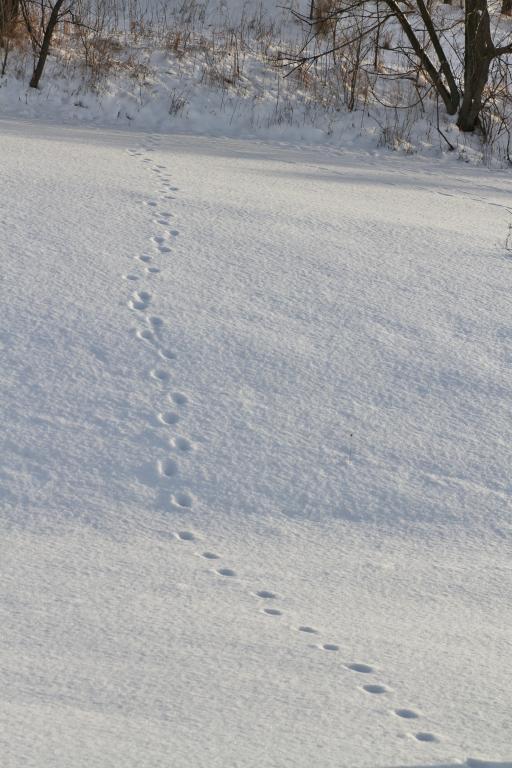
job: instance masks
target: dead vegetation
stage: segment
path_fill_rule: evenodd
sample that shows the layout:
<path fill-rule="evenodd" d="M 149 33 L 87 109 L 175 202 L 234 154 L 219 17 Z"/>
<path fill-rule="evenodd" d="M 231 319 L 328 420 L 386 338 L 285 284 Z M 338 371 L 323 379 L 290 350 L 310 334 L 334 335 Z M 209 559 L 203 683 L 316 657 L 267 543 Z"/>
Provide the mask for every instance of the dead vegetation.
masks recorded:
<path fill-rule="evenodd" d="M 296 10 L 287 14 L 305 34 L 298 34 L 295 43 L 283 39 L 281 24 L 286 22 L 265 14 L 262 7 L 246 3 L 235 22 L 227 16 L 214 25 L 207 21 L 207 1 L 193 0 L 171 10 L 165 3 L 149 14 L 114 0 L 0 0 L 0 60 L 2 77 L 8 72 L 13 51 L 12 70 L 17 76 L 24 71 L 24 62 L 32 61 L 31 85 L 38 87 L 49 54 L 62 71 L 81 71 L 84 87 L 99 92 L 110 79 L 127 74 L 140 88 L 140 103 L 145 103 L 154 77 L 151 52 L 161 51 L 170 57 L 177 74 L 222 94 L 222 107 L 237 112 L 237 99 L 247 105 L 255 126 L 320 122 L 328 133 L 341 113 L 357 113 L 361 128 L 369 121 L 377 125 L 380 144 L 411 152 L 414 125 L 422 120 L 430 137 L 433 126 L 445 148 L 455 146 L 440 126 L 447 112 L 466 108 L 466 117 L 459 111 L 460 127 L 477 129 L 488 156 L 496 154 L 498 145 L 504 159 L 510 160 L 511 101 L 510 48 L 512 22 L 507 15 L 492 15 L 493 54 L 489 59 L 485 82 L 478 93 L 466 69 L 463 44 L 467 13 L 456 5 L 431 3 L 419 14 L 416 0 L 397 6 L 394 0 L 313 0 L 306 18 Z M 190 97 L 190 87 L 176 84 L 168 92 L 168 113 L 172 116 L 185 115 Z M 272 96 L 273 109 L 260 119 L 259 106 L 268 98 L 267 84 Z M 407 30 L 418 30 L 425 25 L 417 48 Z M 466 104 L 471 87 L 476 96 Z M 257 80 L 252 72 L 260 66 Z M 434 33 L 427 31 L 430 19 Z M 467 0 L 482 4 L 487 0 Z"/>

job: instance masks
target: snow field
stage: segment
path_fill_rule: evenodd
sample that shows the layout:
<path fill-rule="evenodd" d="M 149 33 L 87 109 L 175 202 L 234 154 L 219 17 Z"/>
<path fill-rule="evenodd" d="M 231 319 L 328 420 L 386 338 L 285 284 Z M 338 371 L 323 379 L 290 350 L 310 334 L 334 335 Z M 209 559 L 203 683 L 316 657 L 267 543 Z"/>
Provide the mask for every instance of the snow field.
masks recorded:
<path fill-rule="evenodd" d="M 5 249 L 4 401 L 10 428 L 4 435 L 4 670 L 5 765 L 352 766 L 474 765 L 480 756 L 507 761 L 510 690 L 508 667 L 510 612 L 510 434 L 508 377 L 510 264 L 503 247 L 508 219 L 507 183 L 463 168 L 457 179 L 412 163 L 393 167 L 386 159 L 185 137 L 136 136 L 84 131 L 6 122 L 1 127 L 6 148 Z"/>

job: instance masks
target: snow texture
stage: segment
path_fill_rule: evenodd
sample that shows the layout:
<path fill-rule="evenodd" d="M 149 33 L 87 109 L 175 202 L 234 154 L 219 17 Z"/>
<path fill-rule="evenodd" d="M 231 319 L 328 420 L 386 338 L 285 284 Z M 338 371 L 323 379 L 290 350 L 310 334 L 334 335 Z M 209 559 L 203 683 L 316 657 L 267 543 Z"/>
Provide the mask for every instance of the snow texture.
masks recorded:
<path fill-rule="evenodd" d="M 469 768 L 512 768 L 512 664 L 511 479 L 512 260 L 506 245 L 510 222 L 510 183 L 506 174 L 369 153 L 181 135 L 168 136 L 1 119 L 0 260 L 2 276 L 1 369 L 1 579 L 0 748 L 4 768 L 227 768 L 412 768 L 463 765 Z"/>

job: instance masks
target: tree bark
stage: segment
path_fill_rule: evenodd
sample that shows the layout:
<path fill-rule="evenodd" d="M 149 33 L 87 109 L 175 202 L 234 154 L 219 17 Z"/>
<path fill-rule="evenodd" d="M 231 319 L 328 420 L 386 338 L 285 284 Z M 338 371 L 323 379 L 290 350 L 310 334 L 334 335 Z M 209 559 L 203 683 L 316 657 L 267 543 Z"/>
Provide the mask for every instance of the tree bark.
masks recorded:
<path fill-rule="evenodd" d="M 39 82 L 42 75 L 48 54 L 54 30 L 59 20 L 59 12 L 65 0 L 56 0 L 55 4 L 53 7 L 45 29 L 37 63 L 30 82 L 30 88 L 38 88 Z"/>
<path fill-rule="evenodd" d="M 488 80 L 490 65 L 495 53 L 490 30 L 490 19 L 486 0 L 466 0 L 465 13 L 465 48 L 464 71 L 464 91 L 456 125 L 464 132 L 472 132 L 478 127 L 479 115 L 482 105 L 483 92 Z"/>
<path fill-rule="evenodd" d="M 501 13 L 505 15 L 512 16 L 512 0 L 502 0 Z"/>

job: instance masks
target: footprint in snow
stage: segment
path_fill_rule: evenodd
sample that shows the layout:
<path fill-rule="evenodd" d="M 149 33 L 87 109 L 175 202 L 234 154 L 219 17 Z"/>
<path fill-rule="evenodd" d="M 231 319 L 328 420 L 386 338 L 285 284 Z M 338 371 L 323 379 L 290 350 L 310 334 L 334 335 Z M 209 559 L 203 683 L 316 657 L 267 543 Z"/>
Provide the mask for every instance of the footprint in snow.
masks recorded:
<path fill-rule="evenodd" d="M 176 534 L 176 536 L 179 540 L 186 541 L 196 541 L 196 537 L 192 532 L 188 531 L 181 531 Z"/>
<path fill-rule="evenodd" d="M 426 732 L 419 732 L 414 734 L 414 738 L 418 741 L 423 742 L 429 742 L 431 743 L 440 741 L 434 734 Z"/>
<path fill-rule="evenodd" d="M 204 559 L 213 560 L 220 559 L 220 556 L 212 552 L 208 551 L 201 553 L 201 557 L 206 558 Z"/>
<path fill-rule="evenodd" d="M 150 372 L 151 379 L 152 378 L 160 383 L 164 384 L 169 382 L 170 376 L 168 372 L 161 369 L 152 369 Z"/>
<path fill-rule="evenodd" d="M 163 359 L 168 360 L 175 360 L 176 358 L 176 353 L 175 353 L 171 350 L 164 349 L 160 349 L 158 352 L 159 356 Z"/>
<path fill-rule="evenodd" d="M 131 273 L 129 274 L 124 275 L 124 279 L 131 281 L 136 281 L 140 278 L 136 275 Z"/>
<path fill-rule="evenodd" d="M 298 631 L 311 634 L 319 634 L 318 630 L 310 626 L 306 625 L 302 625 L 298 627 Z"/>
<path fill-rule="evenodd" d="M 159 422 L 167 426 L 173 425 L 177 423 L 180 417 L 177 413 L 170 411 L 158 414 L 158 418 Z"/>
<path fill-rule="evenodd" d="M 413 710 L 409 709 L 395 709 L 394 714 L 399 717 L 405 719 L 416 719 L 420 716 Z"/>
<path fill-rule="evenodd" d="M 180 492 L 175 494 L 171 498 L 171 503 L 175 508 L 182 509 L 190 509 L 193 505 L 193 501 L 192 497 L 189 493 L 185 492 Z"/>
<path fill-rule="evenodd" d="M 146 268 L 146 272 L 149 274 L 156 274 L 160 273 L 161 269 L 155 266 L 151 266 Z"/>
<path fill-rule="evenodd" d="M 264 599 L 273 599 L 277 598 L 277 594 L 267 590 L 260 590 L 255 593 L 256 596 L 261 598 Z"/>
<path fill-rule="evenodd" d="M 176 475 L 178 471 L 178 466 L 177 462 L 172 459 L 168 458 L 164 460 L 159 460 L 158 464 L 158 468 L 159 474 L 163 477 L 172 477 Z"/>
<path fill-rule="evenodd" d="M 140 292 L 135 292 L 132 294 L 132 298 L 129 303 L 130 308 L 137 310 L 146 310 L 150 302 L 151 296 L 150 292 L 142 291 Z"/>
<path fill-rule="evenodd" d="M 363 685 L 361 689 L 368 693 L 378 695 L 388 693 L 389 689 L 382 685 L 375 684 Z"/>
<path fill-rule="evenodd" d="M 358 673 L 365 674 L 370 674 L 374 672 L 374 669 L 370 666 L 366 664 L 358 663 L 351 663 L 346 665 L 348 669 Z"/>
<path fill-rule="evenodd" d="M 144 201 L 144 203 L 146 206 L 153 207 L 157 207 L 158 205 L 157 201 L 153 200 L 147 200 L 149 201 Z"/>
<path fill-rule="evenodd" d="M 143 329 L 141 330 L 137 330 L 136 334 L 137 338 L 153 343 L 155 342 L 155 338 L 153 333 L 149 330 L 147 329 Z"/>
<path fill-rule="evenodd" d="M 152 261 L 152 260 L 151 256 L 144 254 L 141 255 L 137 257 L 137 258 L 144 263 L 148 263 Z"/>
<path fill-rule="evenodd" d="M 183 393 L 177 392 L 173 392 L 169 397 L 171 401 L 177 405 L 182 406 L 188 403 L 188 399 Z"/>
<path fill-rule="evenodd" d="M 330 651 L 334 651 L 334 652 L 339 650 L 339 646 L 335 644 L 331 644 L 329 643 L 321 646 L 322 651 L 323 650 Z"/>
<path fill-rule="evenodd" d="M 215 572 L 219 575 L 226 577 L 235 577 L 236 575 L 235 571 L 229 568 L 220 568 Z"/>
<path fill-rule="evenodd" d="M 192 450 L 192 445 L 188 439 L 183 437 L 175 437 L 170 440 L 170 445 L 177 450 L 183 452 L 187 452 Z"/>
<path fill-rule="evenodd" d="M 284 614 L 279 609 L 271 608 L 265 608 L 261 611 L 265 614 L 271 616 L 281 616 Z"/>

